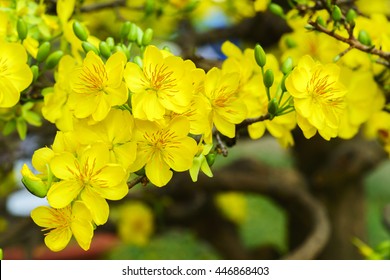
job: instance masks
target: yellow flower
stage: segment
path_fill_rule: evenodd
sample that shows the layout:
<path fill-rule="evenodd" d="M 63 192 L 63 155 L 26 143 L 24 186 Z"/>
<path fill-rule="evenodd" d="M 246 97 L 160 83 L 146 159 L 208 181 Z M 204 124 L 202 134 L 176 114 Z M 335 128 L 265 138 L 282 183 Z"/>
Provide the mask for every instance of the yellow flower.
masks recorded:
<path fill-rule="evenodd" d="M 383 108 L 385 101 L 384 94 L 381 92 L 370 71 L 358 70 L 354 71 L 346 67 L 342 67 L 340 77 L 348 88 L 348 92 L 345 97 L 346 101 L 346 107 L 342 116 L 341 119 L 338 137 L 345 139 L 349 139 L 358 133 L 361 124 L 367 121 L 374 113 L 379 111 Z"/>
<path fill-rule="evenodd" d="M 73 153 L 65 152 L 53 157 L 50 162 L 50 167 L 53 173 L 60 181 L 53 183 L 47 195 L 48 201 L 51 206 L 55 208 L 62 208 L 69 204 L 78 197 L 87 205 L 91 212 L 94 222 L 98 225 L 104 224 L 108 220 L 109 208 L 106 199 L 115 200 L 121 199 L 128 193 L 128 188 L 126 183 L 127 177 L 124 168 L 116 164 L 110 164 L 108 151 L 102 145 L 94 145 L 83 150 L 80 155 L 76 157 Z"/>
<path fill-rule="evenodd" d="M 128 92 L 123 80 L 123 69 L 126 62 L 126 56 L 121 52 L 114 53 L 107 61 L 105 66 L 102 60 L 94 52 L 89 51 L 83 63 L 82 67 L 76 68 L 71 78 L 71 93 L 69 96 L 69 105 L 77 118 L 84 118 L 90 116 L 96 121 L 101 121 L 107 116 L 112 106 L 121 105 L 127 101 L 128 96 Z"/>
<path fill-rule="evenodd" d="M 242 99 L 238 97 L 239 77 L 239 73 L 224 73 L 219 69 L 214 67 L 207 73 L 204 86 L 205 96 L 208 98 L 212 108 L 211 115 L 211 121 L 222 134 L 230 138 L 235 137 L 235 125 L 240 123 L 247 117 L 247 109 Z"/>
<path fill-rule="evenodd" d="M 347 92 L 346 88 L 339 82 L 339 74 L 340 70 L 338 66 L 334 64 L 323 65 L 319 62 L 315 62 L 310 56 L 306 55 L 300 59 L 297 65 L 286 80 L 286 87 L 288 91 L 294 98 L 294 104 L 297 114 L 297 122 L 304 134 L 306 138 L 310 138 L 315 134 L 317 130 L 322 137 L 327 140 L 337 136 L 340 123 L 340 118 L 345 107 L 345 95 Z"/>
<path fill-rule="evenodd" d="M 128 202 L 121 206 L 120 207 L 120 214 L 118 222 L 118 234 L 121 239 L 127 244 L 133 244 L 139 246 L 143 246 L 147 244 L 152 233 L 154 229 L 153 218 L 153 213 L 149 207 L 143 203 L 139 202 Z"/>
<path fill-rule="evenodd" d="M 234 192 L 229 192 L 225 193 L 218 194 L 215 198 L 215 202 L 218 207 L 222 212 L 226 218 L 233 222 L 237 224 L 241 224 L 245 221 L 247 214 L 247 202 L 245 197 L 242 193 Z"/>
<path fill-rule="evenodd" d="M 93 236 L 93 227 L 91 213 L 83 202 L 79 201 L 75 201 L 73 205 L 69 205 L 63 208 L 57 209 L 44 206 L 41 206 L 35 209 L 31 212 L 31 216 L 34 222 L 39 226 L 44 227 L 43 231 L 49 231 L 45 234 L 45 238 L 44 240 L 47 247 L 51 250 L 55 252 L 63 250 L 67 246 L 73 235 L 82 249 L 88 250 Z"/>
<path fill-rule="evenodd" d="M 112 163 L 117 163 L 126 169 L 134 162 L 137 148 L 136 143 L 132 141 L 132 136 L 134 124 L 134 120 L 131 114 L 127 111 L 116 109 L 112 109 L 104 120 L 93 125 L 89 125 L 88 122 L 83 120 L 75 124 L 74 134 L 78 135 L 77 139 L 81 144 L 86 146 L 95 143 L 102 143 L 109 153 L 109 161 Z"/>
<path fill-rule="evenodd" d="M 209 177 L 213 177 L 213 174 L 211 170 L 206 157 L 210 152 L 213 146 L 213 144 L 203 144 L 201 140 L 198 146 L 198 151 L 197 155 L 193 158 L 193 163 L 189 171 L 192 181 L 195 182 L 197 181 L 200 170 Z"/>
<path fill-rule="evenodd" d="M 153 121 L 162 119 L 166 112 L 166 109 L 178 113 L 184 112 L 192 99 L 193 89 L 191 70 L 193 63 L 189 61 L 183 61 L 181 58 L 159 50 L 153 46 L 148 46 L 144 52 L 143 69 L 136 64 L 131 62 L 127 63 L 124 76 L 126 83 L 132 94 L 131 102 L 133 110 L 134 117 L 140 119 Z"/>
<path fill-rule="evenodd" d="M 0 42 L 0 108 L 6 108 L 13 107 L 20 100 L 20 92 L 27 88 L 32 82 L 33 75 L 27 63 L 27 54 L 22 45 L 16 43 Z"/>
<path fill-rule="evenodd" d="M 255 12 L 256 11 L 265 11 L 267 8 L 270 1 L 271 0 L 255 0 L 254 5 Z"/>
<path fill-rule="evenodd" d="M 130 170 L 135 172 L 145 166 L 146 175 L 151 182 L 157 186 L 163 186 L 167 184 L 172 177 L 173 173 L 170 169 L 179 172 L 186 171 L 191 167 L 193 158 L 197 152 L 197 145 L 195 140 L 187 136 L 190 128 L 189 121 L 184 117 L 176 117 L 169 122 L 166 126 L 148 121 L 136 120 L 136 126 L 135 141 L 137 141 L 137 154 L 136 159 Z"/>

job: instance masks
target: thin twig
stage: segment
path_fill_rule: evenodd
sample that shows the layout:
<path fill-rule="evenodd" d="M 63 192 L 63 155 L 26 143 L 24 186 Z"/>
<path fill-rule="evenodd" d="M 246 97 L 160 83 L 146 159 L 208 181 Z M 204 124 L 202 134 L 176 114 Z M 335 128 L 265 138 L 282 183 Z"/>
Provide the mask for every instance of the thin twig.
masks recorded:
<path fill-rule="evenodd" d="M 217 152 L 222 154 L 225 157 L 229 156 L 228 155 L 228 150 L 225 144 L 224 144 L 218 131 L 217 130 L 215 134 L 218 145 L 217 143 Z"/>
<path fill-rule="evenodd" d="M 140 183 L 144 184 L 143 185 L 147 184 L 148 180 L 146 176 L 144 175 L 142 176 L 140 176 L 134 179 L 127 183 L 127 184 L 129 188 L 130 189 L 134 187 L 136 185 Z"/>
<path fill-rule="evenodd" d="M 270 119 L 270 114 L 267 113 L 267 114 L 254 118 L 250 118 L 246 119 L 241 123 L 236 126 L 236 131 L 237 131 L 250 125 L 255 123 L 265 121 Z"/>

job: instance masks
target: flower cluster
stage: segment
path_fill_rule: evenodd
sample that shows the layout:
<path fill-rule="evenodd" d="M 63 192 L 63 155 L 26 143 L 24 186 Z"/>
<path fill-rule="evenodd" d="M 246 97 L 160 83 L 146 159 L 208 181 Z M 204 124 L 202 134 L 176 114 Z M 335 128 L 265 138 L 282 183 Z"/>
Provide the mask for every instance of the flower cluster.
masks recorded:
<path fill-rule="evenodd" d="M 73 236 L 82 249 L 88 250 L 96 227 L 107 223 L 110 211 L 109 200 L 122 200 L 133 185 L 133 179 L 159 187 L 167 185 L 176 172 L 188 172 L 193 181 L 197 181 L 200 171 L 209 177 L 213 176 L 211 168 L 217 154 L 224 153 L 224 139 L 235 138 L 244 128 L 251 139 L 258 139 L 267 133 L 276 138 L 283 147 L 294 146 L 293 130 L 298 126 L 306 138 L 311 138 L 317 133 L 326 140 L 337 137 L 348 139 L 356 135 L 363 124 L 367 136 L 379 138 L 390 152 L 390 139 L 389 113 L 384 111 L 388 72 L 386 61 L 373 59 L 374 54 L 351 48 L 345 51 L 345 43 L 335 39 L 325 32 L 332 27 L 331 36 L 346 36 L 365 51 L 370 52 L 376 44 L 382 48 L 376 52 L 389 50 L 389 22 L 385 16 L 373 14 L 368 17 L 339 16 L 337 7 L 314 12 L 304 19 L 322 32 L 302 32 L 302 22 L 291 13 L 284 15 L 280 7 L 265 0 L 249 1 L 226 1 L 220 6 L 228 10 L 228 4 L 242 12 L 238 17 L 251 16 L 267 7 L 280 16 L 285 17 L 293 30 L 280 39 L 281 59 L 275 54 L 266 54 L 260 45 L 242 50 L 230 41 L 223 42 L 221 49 L 226 58 L 219 67 L 212 67 L 206 71 L 191 61 L 152 44 L 153 30 L 148 28 L 144 31 L 133 22 L 125 22 L 121 27 L 119 38 L 108 37 L 103 40 L 90 35 L 87 22 L 75 21 L 72 16 L 75 11 L 76 1 L 57 1 L 57 16 L 45 15 L 45 5 L 15 0 L 5 9 L 0 11 L 0 125 L 6 135 L 17 129 L 22 139 L 26 136 L 27 123 L 38 126 L 41 122 L 40 116 L 56 126 L 57 132 L 52 145 L 36 150 L 32 158 L 32 168 L 25 164 L 21 170 L 23 183 L 30 192 L 39 197 L 46 197 L 49 205 L 36 208 L 31 214 L 35 223 L 44 228 L 46 245 L 55 252 L 65 248 Z M 152 231 L 152 214 L 140 206 L 134 206 L 127 209 L 138 209 L 141 218 L 147 221 L 137 237 L 127 239 L 129 243 L 144 244 Z M 172 1 L 165 3 L 176 12 L 184 10 L 196 12 L 194 1 Z M 137 217 L 128 217 L 124 214 L 121 219 L 125 225 L 119 232 L 136 232 Z M 232 196 L 218 199 L 221 208 L 228 210 Z M 243 214 L 236 215 L 226 211 L 233 221 L 240 222 Z M 197 7 L 200 11 L 215 1 L 202 1 Z M 32 12 L 23 12 L 28 4 L 33 7 Z M 56 43 L 61 49 L 51 50 Z M 366 30 L 378 31 L 367 35 Z"/>

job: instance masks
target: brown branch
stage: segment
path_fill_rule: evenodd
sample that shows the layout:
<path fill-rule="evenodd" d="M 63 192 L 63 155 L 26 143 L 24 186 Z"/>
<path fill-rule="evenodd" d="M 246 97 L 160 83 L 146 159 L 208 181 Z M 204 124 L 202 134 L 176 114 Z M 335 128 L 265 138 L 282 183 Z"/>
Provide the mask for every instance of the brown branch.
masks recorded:
<path fill-rule="evenodd" d="M 385 66 L 390 67 L 390 52 L 383 51 L 380 49 L 376 48 L 373 46 L 368 46 L 363 44 L 357 40 L 354 36 L 346 37 L 343 36 L 337 33 L 333 30 L 330 30 L 314 21 L 309 20 L 311 21 L 307 22 L 317 31 L 321 32 L 329 36 L 334 38 L 339 41 L 343 42 L 347 44 L 351 47 L 370 54 L 376 55 L 383 59 L 384 60 L 382 64 L 387 65 Z"/>
<path fill-rule="evenodd" d="M 245 128 L 250 125 L 255 123 L 260 122 L 267 120 L 269 120 L 271 116 L 267 112 L 267 114 L 254 118 L 250 118 L 246 119 L 242 122 L 236 126 L 236 131 L 241 130 L 239 129 Z"/>
<path fill-rule="evenodd" d="M 129 188 L 130 189 L 137 185 L 137 184 L 142 183 L 144 185 L 146 185 L 148 183 L 148 179 L 147 179 L 146 175 L 142 175 L 144 176 L 140 176 L 134 179 L 127 183 L 127 184 Z"/>

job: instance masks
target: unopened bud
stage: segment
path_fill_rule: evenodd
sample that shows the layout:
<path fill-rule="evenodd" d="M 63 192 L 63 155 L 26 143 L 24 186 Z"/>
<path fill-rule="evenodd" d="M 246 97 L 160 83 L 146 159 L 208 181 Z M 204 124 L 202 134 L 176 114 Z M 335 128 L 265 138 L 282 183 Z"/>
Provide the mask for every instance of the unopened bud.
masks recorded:
<path fill-rule="evenodd" d="M 128 40 L 132 42 L 136 41 L 137 39 L 138 33 L 137 29 L 138 31 L 138 26 L 136 24 L 132 23 L 131 22 L 130 30 L 128 34 Z"/>
<path fill-rule="evenodd" d="M 274 75 L 272 70 L 271 69 L 267 69 L 265 73 L 264 72 L 263 82 L 265 86 L 265 87 L 269 88 L 273 85 L 274 79 Z"/>
<path fill-rule="evenodd" d="M 283 9 L 280 5 L 273 3 L 272 3 L 268 6 L 268 10 L 274 14 L 282 18 L 285 18 L 284 10 Z"/>
<path fill-rule="evenodd" d="M 21 18 L 19 18 L 17 22 L 17 29 L 18 37 L 22 40 L 24 40 L 27 36 L 28 32 L 28 28 L 26 22 Z"/>
<path fill-rule="evenodd" d="M 142 46 L 143 31 L 139 28 L 137 28 L 137 35 L 136 42 L 138 46 Z"/>
<path fill-rule="evenodd" d="M 88 35 L 86 28 L 79 22 L 78 21 L 74 21 L 73 26 L 73 30 L 76 37 L 82 41 L 87 41 Z"/>
<path fill-rule="evenodd" d="M 270 119 L 272 120 L 277 114 L 277 112 L 279 107 L 278 100 L 276 98 L 272 98 L 269 102 L 268 107 L 268 112 L 270 115 Z"/>
<path fill-rule="evenodd" d="M 47 69 L 51 69 L 55 67 L 64 54 L 61 50 L 59 50 L 52 53 L 47 57 L 46 62 L 46 67 Z"/>
<path fill-rule="evenodd" d="M 106 41 L 101 41 L 99 44 L 99 50 L 103 57 L 108 58 L 110 57 L 111 53 L 111 51 L 109 46 Z"/>
<path fill-rule="evenodd" d="M 266 63 L 266 55 L 263 48 L 258 44 L 257 43 L 254 49 L 254 53 L 256 62 L 260 67 L 264 67 Z"/>
<path fill-rule="evenodd" d="M 214 153 L 210 153 L 206 155 L 207 164 L 211 167 L 215 162 L 216 158 L 216 154 Z"/>
<path fill-rule="evenodd" d="M 340 8 L 336 5 L 334 5 L 332 9 L 332 17 L 335 22 L 337 22 L 341 21 L 342 17 L 342 12 Z"/>
<path fill-rule="evenodd" d="M 149 28 L 147 29 L 146 29 L 143 35 L 142 40 L 142 45 L 144 46 L 149 45 L 152 40 L 153 36 L 153 29 Z"/>
<path fill-rule="evenodd" d="M 39 73 L 39 67 L 36 65 L 32 65 L 30 68 L 33 74 L 33 82 L 34 82 L 38 79 Z"/>
<path fill-rule="evenodd" d="M 120 35 L 121 40 L 123 40 L 127 38 L 130 31 L 131 25 L 132 23 L 128 21 L 126 21 L 122 26 L 121 28 Z"/>
<path fill-rule="evenodd" d="M 39 46 L 36 58 L 37 62 L 43 62 L 48 56 L 50 52 L 51 48 L 51 43 L 47 41 L 45 42 L 44 42 Z"/>
<path fill-rule="evenodd" d="M 21 171 L 22 176 L 22 180 L 21 180 L 23 184 L 29 192 L 38 197 L 42 198 L 46 196 L 48 191 L 48 187 L 46 183 L 41 180 L 43 179 L 41 179 L 31 172 L 31 171 L 26 164 L 24 164 Z"/>
<path fill-rule="evenodd" d="M 355 25 L 355 20 L 357 16 L 357 14 L 355 10 L 353 9 L 349 9 L 346 15 L 346 21 L 351 25 Z"/>
<path fill-rule="evenodd" d="M 139 66 L 139 67 L 143 68 L 143 62 L 141 57 L 140 56 L 136 56 L 133 58 L 133 62 Z"/>
<path fill-rule="evenodd" d="M 316 20 L 317 24 L 318 24 L 323 27 L 326 27 L 326 24 L 324 20 L 321 16 L 318 16 Z"/>
<path fill-rule="evenodd" d="M 364 30 L 360 30 L 359 34 L 358 35 L 358 41 L 364 45 L 368 46 L 372 46 L 370 45 L 372 44 L 370 36 L 367 31 Z"/>
<path fill-rule="evenodd" d="M 285 41 L 285 45 L 286 43 L 287 48 L 293 48 L 297 47 L 297 43 L 290 37 L 286 37 L 284 43 Z"/>
<path fill-rule="evenodd" d="M 96 54 L 99 55 L 99 50 L 92 44 L 88 42 L 84 41 L 83 43 L 82 41 L 82 47 L 85 53 L 89 53 L 87 52 L 92 51 Z"/>
<path fill-rule="evenodd" d="M 108 46 L 110 49 L 110 50 L 114 50 L 113 49 L 115 45 L 115 42 L 113 37 L 107 37 L 106 42 Z"/>
<path fill-rule="evenodd" d="M 288 57 L 283 63 L 281 67 L 281 70 L 283 74 L 287 74 L 288 73 L 292 70 L 293 66 L 293 61 L 291 57 Z"/>

